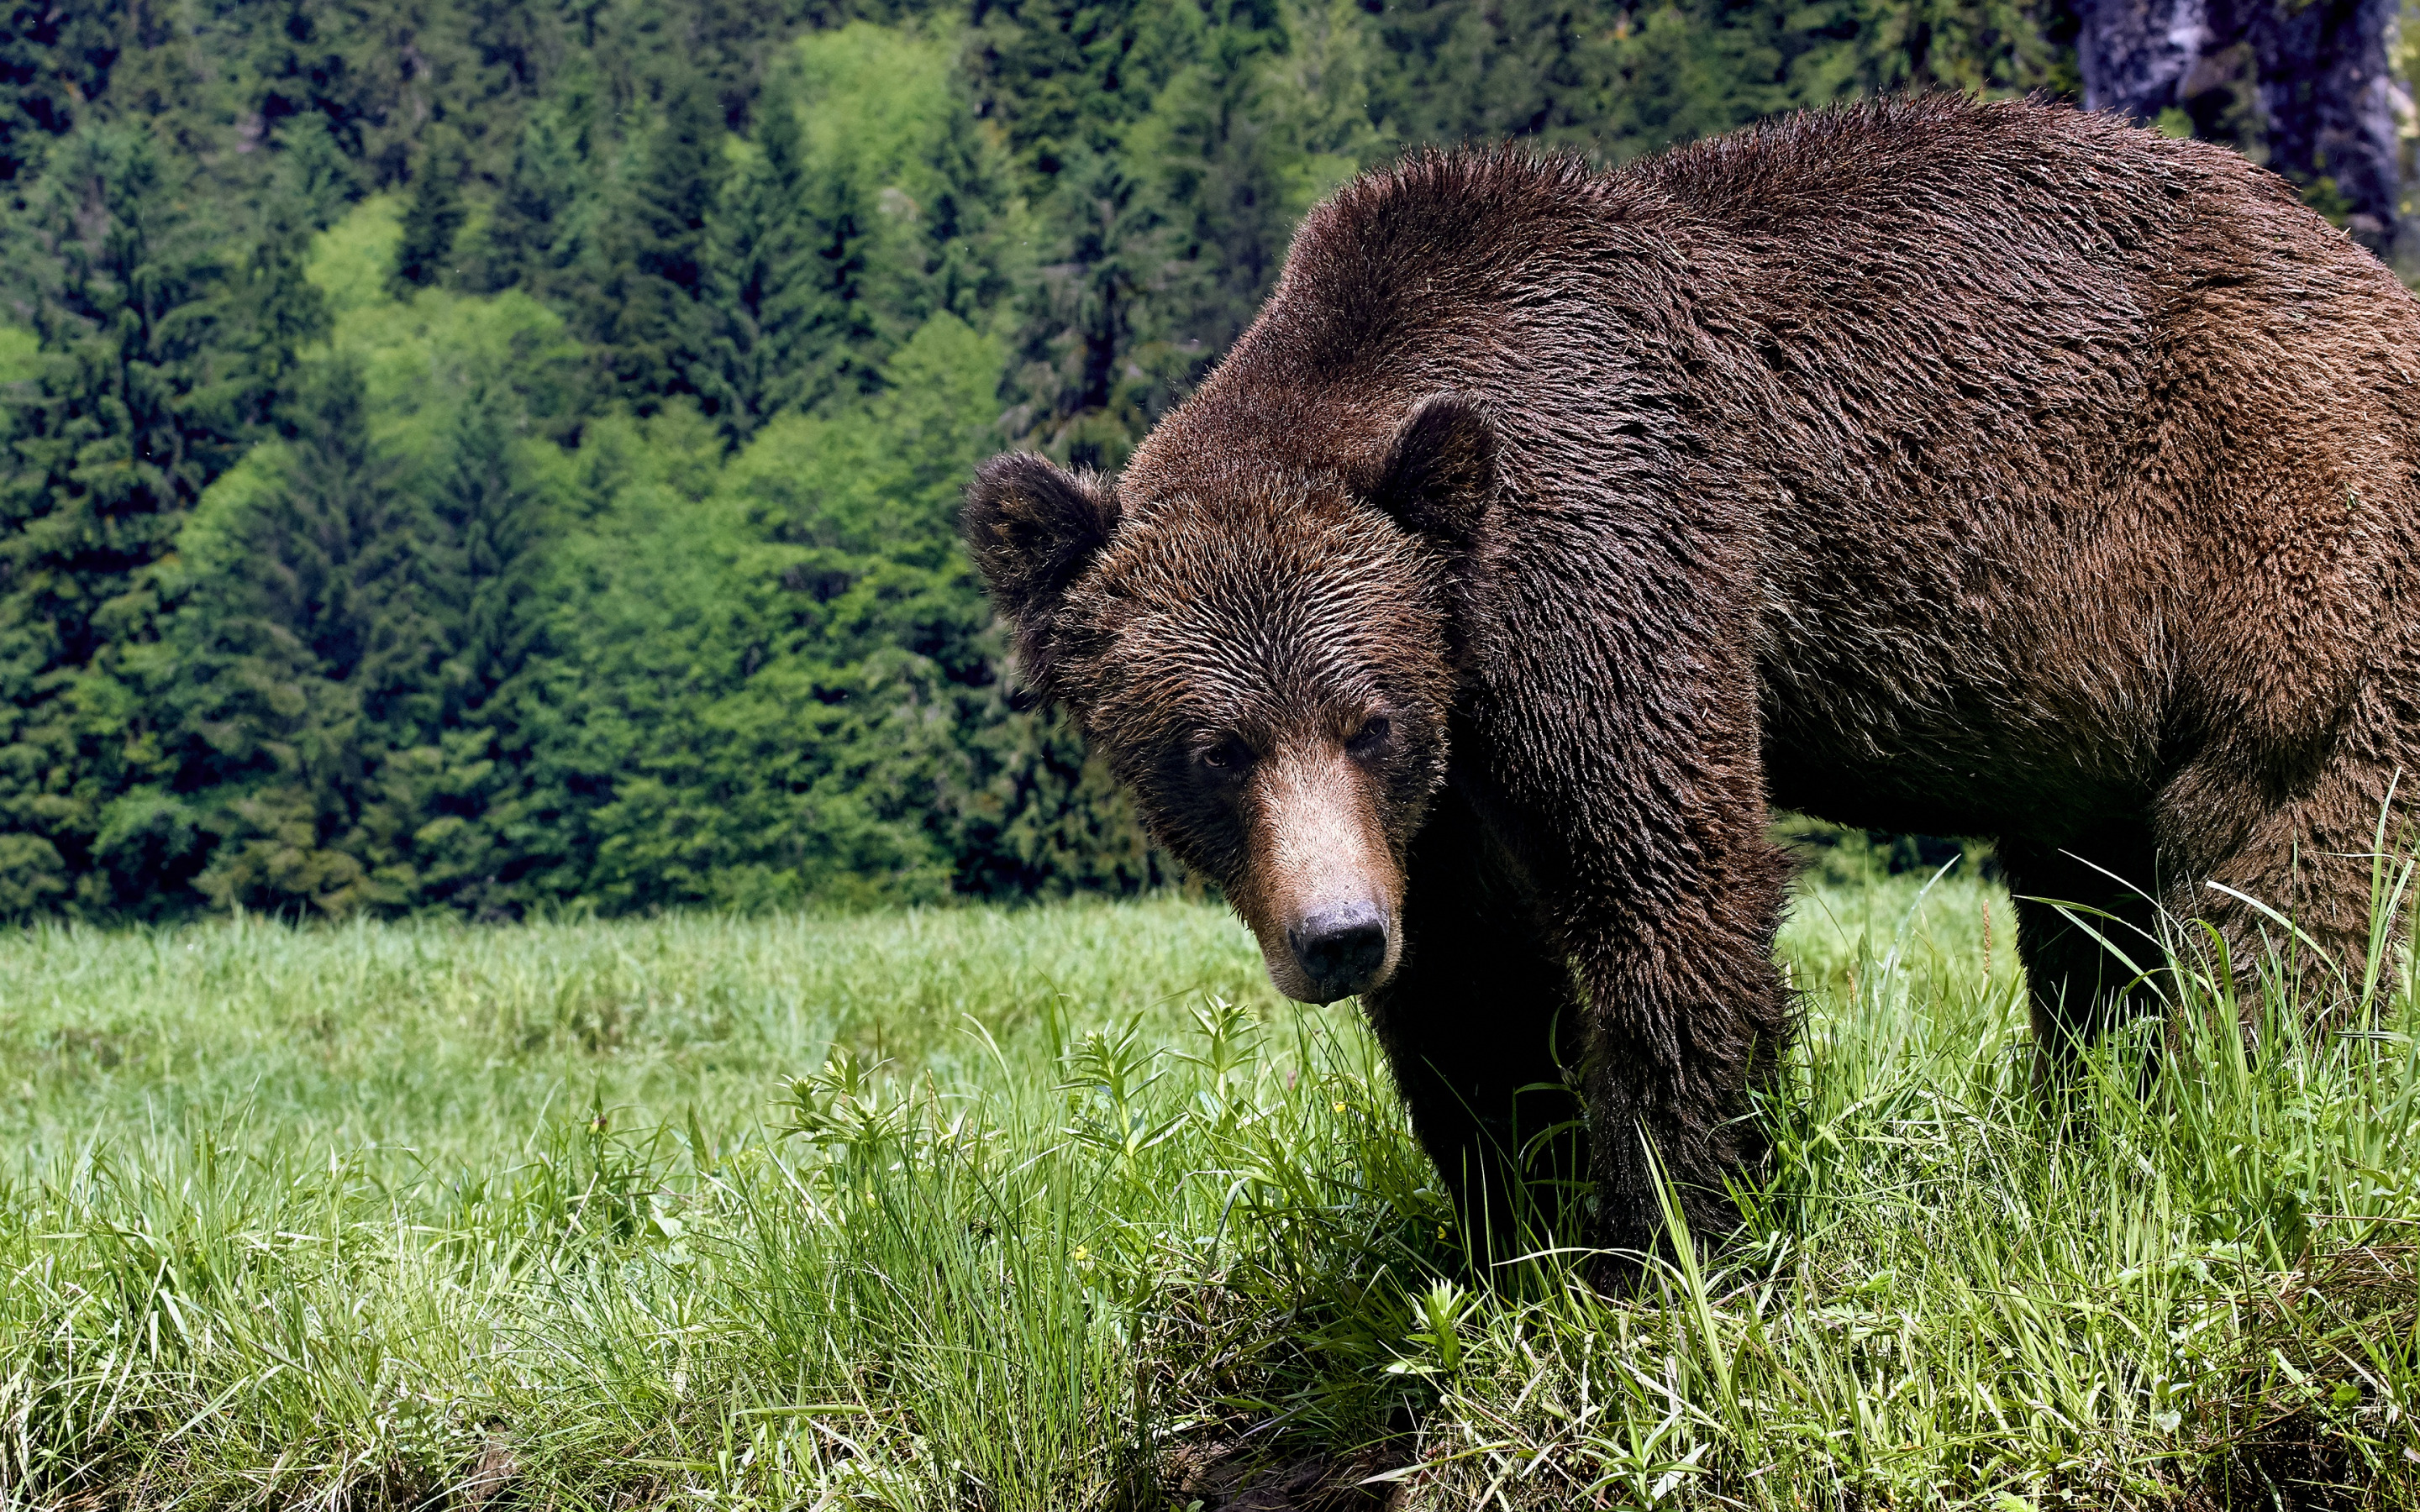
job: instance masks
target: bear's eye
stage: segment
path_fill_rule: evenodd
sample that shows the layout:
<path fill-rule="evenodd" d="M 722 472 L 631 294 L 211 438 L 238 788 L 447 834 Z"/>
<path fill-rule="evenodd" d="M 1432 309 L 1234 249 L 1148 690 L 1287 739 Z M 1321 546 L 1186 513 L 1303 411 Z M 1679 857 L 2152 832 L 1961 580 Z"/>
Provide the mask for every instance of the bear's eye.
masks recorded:
<path fill-rule="evenodd" d="M 1202 765 L 1217 773 L 1229 774 L 1238 772 L 1250 764 L 1253 753 L 1238 737 L 1229 736 L 1200 748 L 1196 758 Z"/>
<path fill-rule="evenodd" d="M 1369 755 L 1384 746 L 1391 733 L 1390 723 L 1385 716 L 1378 715 L 1368 717 L 1347 742 L 1347 751 L 1357 756 Z"/>

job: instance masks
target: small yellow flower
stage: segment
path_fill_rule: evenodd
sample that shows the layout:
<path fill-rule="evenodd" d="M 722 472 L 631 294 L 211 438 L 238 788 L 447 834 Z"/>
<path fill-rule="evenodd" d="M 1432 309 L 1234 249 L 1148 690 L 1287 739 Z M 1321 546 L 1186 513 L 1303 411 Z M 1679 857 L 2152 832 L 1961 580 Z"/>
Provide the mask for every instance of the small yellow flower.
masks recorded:
<path fill-rule="evenodd" d="M 1339 1101 L 1333 1103 L 1334 1110 L 1340 1114 L 1345 1113 L 1347 1104 L 1343 1101 Z"/>

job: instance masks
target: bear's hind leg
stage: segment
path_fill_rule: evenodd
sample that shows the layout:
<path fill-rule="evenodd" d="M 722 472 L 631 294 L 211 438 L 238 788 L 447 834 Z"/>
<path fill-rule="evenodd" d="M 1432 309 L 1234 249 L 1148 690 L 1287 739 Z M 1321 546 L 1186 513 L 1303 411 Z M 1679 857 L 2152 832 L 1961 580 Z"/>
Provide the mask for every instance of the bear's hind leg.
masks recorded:
<path fill-rule="evenodd" d="M 2239 1016 L 2247 1032 L 2257 1027 L 2267 995 L 2281 991 L 2291 999 L 2291 1015 L 2315 1026 L 2333 1023 L 2359 995 L 2369 959 L 2380 819 L 2393 784 L 2399 814 L 2391 816 L 2385 839 L 2389 857 L 2409 840 L 2397 826 L 2414 795 L 2415 775 L 2407 771 L 2397 785 L 2392 722 L 2376 716 L 2352 720 L 2319 764 L 2288 788 L 2207 762 L 2184 769 L 2162 795 L 2159 810 L 2163 856 L 2171 858 L 2175 879 L 2164 901 L 2175 917 L 2206 918 L 2226 938 Z"/>
<path fill-rule="evenodd" d="M 1563 1063 L 1580 1060 L 1580 1023 L 1569 961 L 1547 934 L 1525 891 L 1492 852 L 1468 807 L 1449 789 L 1411 848 L 1402 923 L 1405 941 L 1398 971 L 1385 986 L 1365 995 L 1362 1003 L 1389 1061 L 1417 1134 L 1481 1249 L 1501 1255 L 1547 1244 L 1586 1187 L 1586 1145 L 1576 1096 L 1565 1085 Z M 1555 1242 L 1577 1242 L 1576 1230 Z"/>
<path fill-rule="evenodd" d="M 2016 914 L 2019 954 L 2025 967 L 2035 1040 L 2037 1080 L 2047 1085 L 2063 1075 L 2080 1050 L 2109 1028 L 2157 1010 L 2157 993 L 2138 976 L 2164 964 L 2154 899 L 2161 894 L 2150 826 L 2120 820 L 2056 846 L 2004 838 L 1998 848 Z"/>

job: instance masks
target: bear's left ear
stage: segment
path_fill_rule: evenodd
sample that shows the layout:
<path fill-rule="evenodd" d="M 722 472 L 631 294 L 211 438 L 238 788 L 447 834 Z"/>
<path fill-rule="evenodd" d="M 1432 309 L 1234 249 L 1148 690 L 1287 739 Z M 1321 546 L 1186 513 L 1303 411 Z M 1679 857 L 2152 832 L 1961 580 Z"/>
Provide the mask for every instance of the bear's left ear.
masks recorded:
<path fill-rule="evenodd" d="M 1407 529 L 1434 543 L 1450 556 L 1459 557 L 1474 546 L 1500 477 L 1498 435 L 1480 398 L 1467 393 L 1449 391 L 1421 399 L 1400 424 L 1370 500 Z"/>
<path fill-rule="evenodd" d="M 1033 453 L 999 455 L 983 464 L 969 489 L 959 517 L 962 536 L 1000 613 L 1012 624 L 1021 670 L 1030 687 L 1051 696 L 1054 616 L 1068 589 L 1106 547 L 1120 516 L 1113 491 L 1090 471 L 1069 472 Z"/>

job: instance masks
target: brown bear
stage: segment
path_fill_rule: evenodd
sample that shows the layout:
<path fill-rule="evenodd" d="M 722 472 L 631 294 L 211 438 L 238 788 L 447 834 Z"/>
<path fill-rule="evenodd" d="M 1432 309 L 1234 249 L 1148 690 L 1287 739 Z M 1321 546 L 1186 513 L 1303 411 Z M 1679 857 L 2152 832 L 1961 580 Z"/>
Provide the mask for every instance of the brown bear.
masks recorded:
<path fill-rule="evenodd" d="M 1767 836 L 1768 802 L 1865 827 L 1994 837 L 2015 890 L 2151 921 L 2134 888 L 2221 928 L 2240 966 L 2262 953 L 2261 916 L 2213 883 L 2289 912 L 2319 943 L 2357 963 L 2366 939 L 2373 827 L 2420 734 L 2420 309 L 2381 265 L 2240 156 L 2059 108 L 1926 100 L 1803 115 L 1606 173 L 1510 150 L 1424 153 L 1347 186 L 1303 222 L 1275 293 L 1230 355 L 1110 480 L 1011 455 L 983 468 L 962 522 L 1031 686 L 1069 711 L 1175 856 L 1225 888 L 1286 994 L 1313 1002 L 1360 995 L 1428 1152 L 1484 1218 L 1505 1213 L 1490 1150 L 1587 1171 L 1602 1245 L 1645 1252 L 1659 1229 L 1650 1140 L 1702 1240 L 1737 1222 L 1724 1188 L 1765 1152 L 1749 1094 L 1771 1078 L 1794 1026 L 1772 951 L 1791 867 Z M 2101 946 L 2041 903 L 2018 918 L 2040 1041 L 2054 1047 L 2093 1031 L 2128 995 Z M 1584 1147 L 1551 1101 L 1570 1063 L 1585 1100 Z"/>

